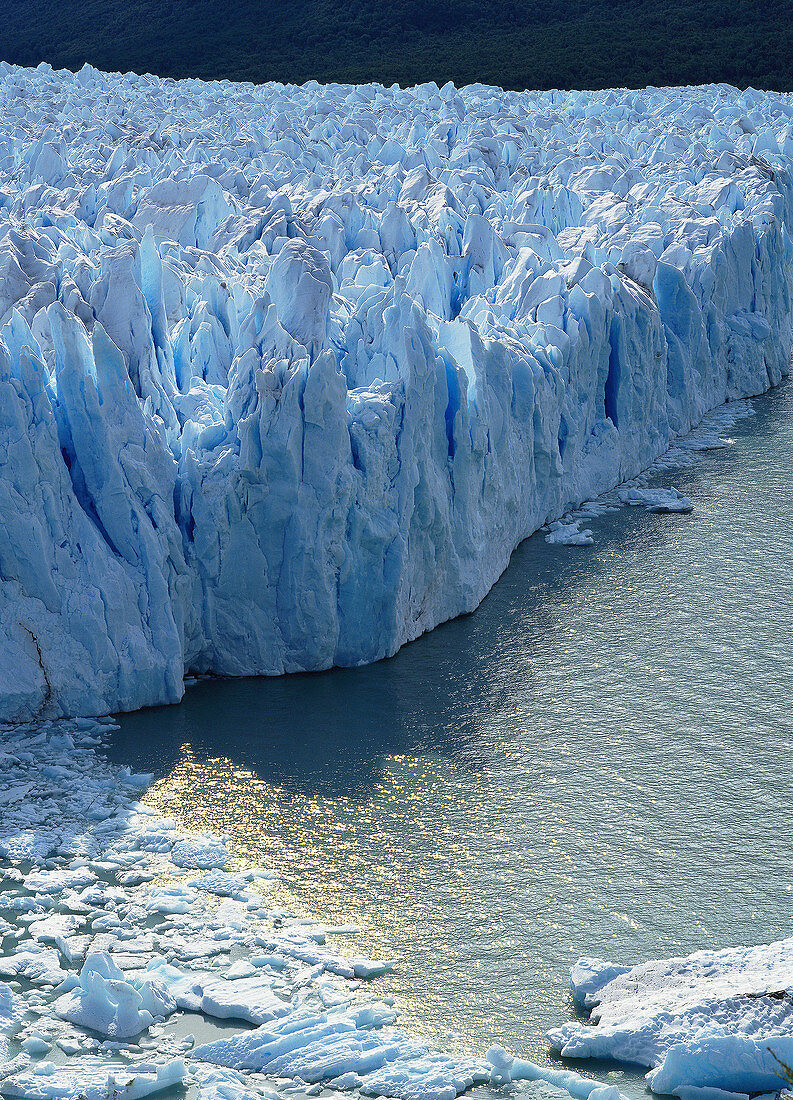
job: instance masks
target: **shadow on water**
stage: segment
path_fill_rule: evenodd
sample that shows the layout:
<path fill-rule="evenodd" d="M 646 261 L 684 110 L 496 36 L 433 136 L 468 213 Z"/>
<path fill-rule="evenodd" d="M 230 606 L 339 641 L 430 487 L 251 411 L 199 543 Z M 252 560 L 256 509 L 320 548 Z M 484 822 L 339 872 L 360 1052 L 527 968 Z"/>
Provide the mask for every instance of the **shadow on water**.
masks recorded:
<path fill-rule="evenodd" d="M 560 596 L 583 583 L 604 564 L 604 557 L 640 524 L 651 522 L 660 541 L 669 518 L 630 514 L 603 534 L 597 555 L 588 550 L 550 550 L 540 534 L 518 547 L 505 574 L 475 612 L 445 624 L 402 649 L 395 657 L 365 667 L 271 678 L 207 679 L 188 688 L 182 703 L 118 716 L 121 726 L 106 750 L 112 760 L 163 777 L 178 762 L 186 743 L 198 760 L 220 754 L 244 765 L 273 785 L 311 797 L 314 793 L 365 799 L 381 773 L 384 756 L 434 753 L 454 758 L 458 765 L 475 773 L 487 763 L 477 737 L 483 722 L 510 707 L 510 697 L 521 687 L 503 675 L 506 664 L 520 664 L 524 675 L 531 673 L 533 639 L 547 629 L 556 614 Z"/>
<path fill-rule="evenodd" d="M 196 760 L 221 755 L 251 769 L 256 775 L 286 792 L 366 799 L 387 755 L 434 753 L 451 758 L 474 774 L 488 762 L 478 734 L 491 718 L 508 710 L 535 676 L 541 637 L 558 622 L 561 606 L 575 590 L 590 583 L 599 571 L 613 568 L 613 556 L 626 544 L 641 542 L 648 558 L 687 517 L 650 515 L 642 509 L 624 509 L 596 522 L 596 548 L 550 548 L 540 533 L 526 540 L 514 552 L 507 570 L 475 612 L 442 625 L 401 649 L 397 656 L 370 666 L 273 678 L 209 679 L 189 687 L 181 704 L 120 715 L 121 728 L 106 747 L 110 759 L 162 777 L 172 769 L 187 744 Z M 760 400 L 760 416 L 736 425 L 733 434 L 774 429 L 774 395 Z M 654 484 L 675 484 L 687 492 L 695 490 L 703 470 L 697 466 L 654 478 Z M 719 452 L 717 462 L 726 469 L 736 461 L 733 449 Z"/>

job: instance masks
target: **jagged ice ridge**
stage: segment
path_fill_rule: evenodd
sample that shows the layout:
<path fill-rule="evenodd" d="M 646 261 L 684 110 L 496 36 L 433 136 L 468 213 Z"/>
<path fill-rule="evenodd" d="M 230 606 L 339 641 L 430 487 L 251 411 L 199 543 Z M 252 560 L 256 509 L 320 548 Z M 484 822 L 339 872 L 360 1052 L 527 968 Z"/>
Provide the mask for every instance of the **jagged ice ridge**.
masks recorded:
<path fill-rule="evenodd" d="M 260 86 L 14 68 L 0 68 L 0 719 L 99 713 L 179 700 L 185 672 L 243 675 L 362 664 L 385 656 L 445 619 L 476 608 L 524 537 L 587 499 L 638 474 L 720 402 L 764 391 L 788 372 L 791 337 L 793 103 L 788 96 L 720 86 L 671 90 L 515 93 L 488 87 Z"/>

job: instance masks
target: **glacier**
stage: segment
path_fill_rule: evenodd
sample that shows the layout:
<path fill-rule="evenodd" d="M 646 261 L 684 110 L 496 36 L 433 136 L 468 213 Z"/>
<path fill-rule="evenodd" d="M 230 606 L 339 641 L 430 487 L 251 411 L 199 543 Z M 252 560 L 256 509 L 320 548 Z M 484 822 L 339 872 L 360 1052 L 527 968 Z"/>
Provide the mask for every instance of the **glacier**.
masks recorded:
<path fill-rule="evenodd" d="M 633 91 L 513 93 L 490 87 L 260 86 L 101 73 L 22 69 L 0 64 L 0 718 L 10 721 L 126 710 L 180 699 L 186 674 L 275 674 L 373 662 L 443 621 L 476 608 L 521 540 L 594 496 L 634 478 L 719 404 L 765 391 L 787 374 L 792 350 L 793 101 L 786 95 L 720 86 Z"/>
<path fill-rule="evenodd" d="M 654 1093 L 677 1095 L 682 1100 L 743 1100 L 750 1095 L 775 1094 L 791 1083 L 789 1068 L 793 1063 L 793 938 L 767 945 L 700 951 L 686 957 L 665 959 L 628 966 L 593 958 L 582 958 L 572 970 L 573 999 L 583 1009 L 591 1009 L 590 1022 L 573 1021 L 549 1032 L 550 1043 L 565 1057 L 613 1059 L 649 1068 L 647 1080 Z"/>

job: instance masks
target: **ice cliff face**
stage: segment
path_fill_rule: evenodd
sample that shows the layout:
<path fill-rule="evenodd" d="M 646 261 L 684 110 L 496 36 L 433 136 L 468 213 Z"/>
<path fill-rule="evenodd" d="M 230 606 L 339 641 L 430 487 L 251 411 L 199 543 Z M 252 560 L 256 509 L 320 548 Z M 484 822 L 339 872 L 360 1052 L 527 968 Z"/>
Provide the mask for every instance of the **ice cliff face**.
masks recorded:
<path fill-rule="evenodd" d="M 268 674 L 374 661 L 447 618 L 474 609 L 505 567 L 515 544 L 566 508 L 639 472 L 717 403 L 768 389 L 787 372 L 791 343 L 793 103 L 789 97 L 725 87 L 597 93 L 508 93 L 488 87 L 254 86 L 1 67 L 0 78 L 0 719 L 108 711 L 178 700 L 185 670 Z"/>

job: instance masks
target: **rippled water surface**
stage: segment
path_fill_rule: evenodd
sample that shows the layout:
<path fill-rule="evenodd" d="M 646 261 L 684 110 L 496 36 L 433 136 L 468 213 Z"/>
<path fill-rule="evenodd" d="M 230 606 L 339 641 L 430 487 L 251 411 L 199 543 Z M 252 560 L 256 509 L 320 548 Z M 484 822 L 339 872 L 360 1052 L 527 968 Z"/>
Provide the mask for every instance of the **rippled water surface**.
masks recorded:
<path fill-rule="evenodd" d="M 578 955 L 593 954 L 628 961 L 742 942 L 761 942 L 793 932 L 791 661 L 790 615 L 793 604 L 793 385 L 754 402 L 758 414 L 730 429 L 734 445 L 667 479 L 691 496 L 696 510 L 689 516 L 663 516 L 628 508 L 593 523 L 594 548 L 551 547 L 536 535 L 516 551 L 508 571 L 475 614 L 445 625 L 376 667 L 275 680 L 201 683 L 189 690 L 182 705 L 125 716 L 111 751 L 115 758 L 159 777 L 148 799 L 187 826 L 231 834 L 242 856 L 278 872 L 274 904 L 335 924 L 359 925 L 357 938 L 337 941 L 356 953 L 394 957 L 398 966 L 375 986 L 396 993 L 404 1024 L 445 1043 L 478 1051 L 494 1041 L 542 1062 L 550 1056 L 543 1032 L 571 1015 L 567 973 Z"/>

